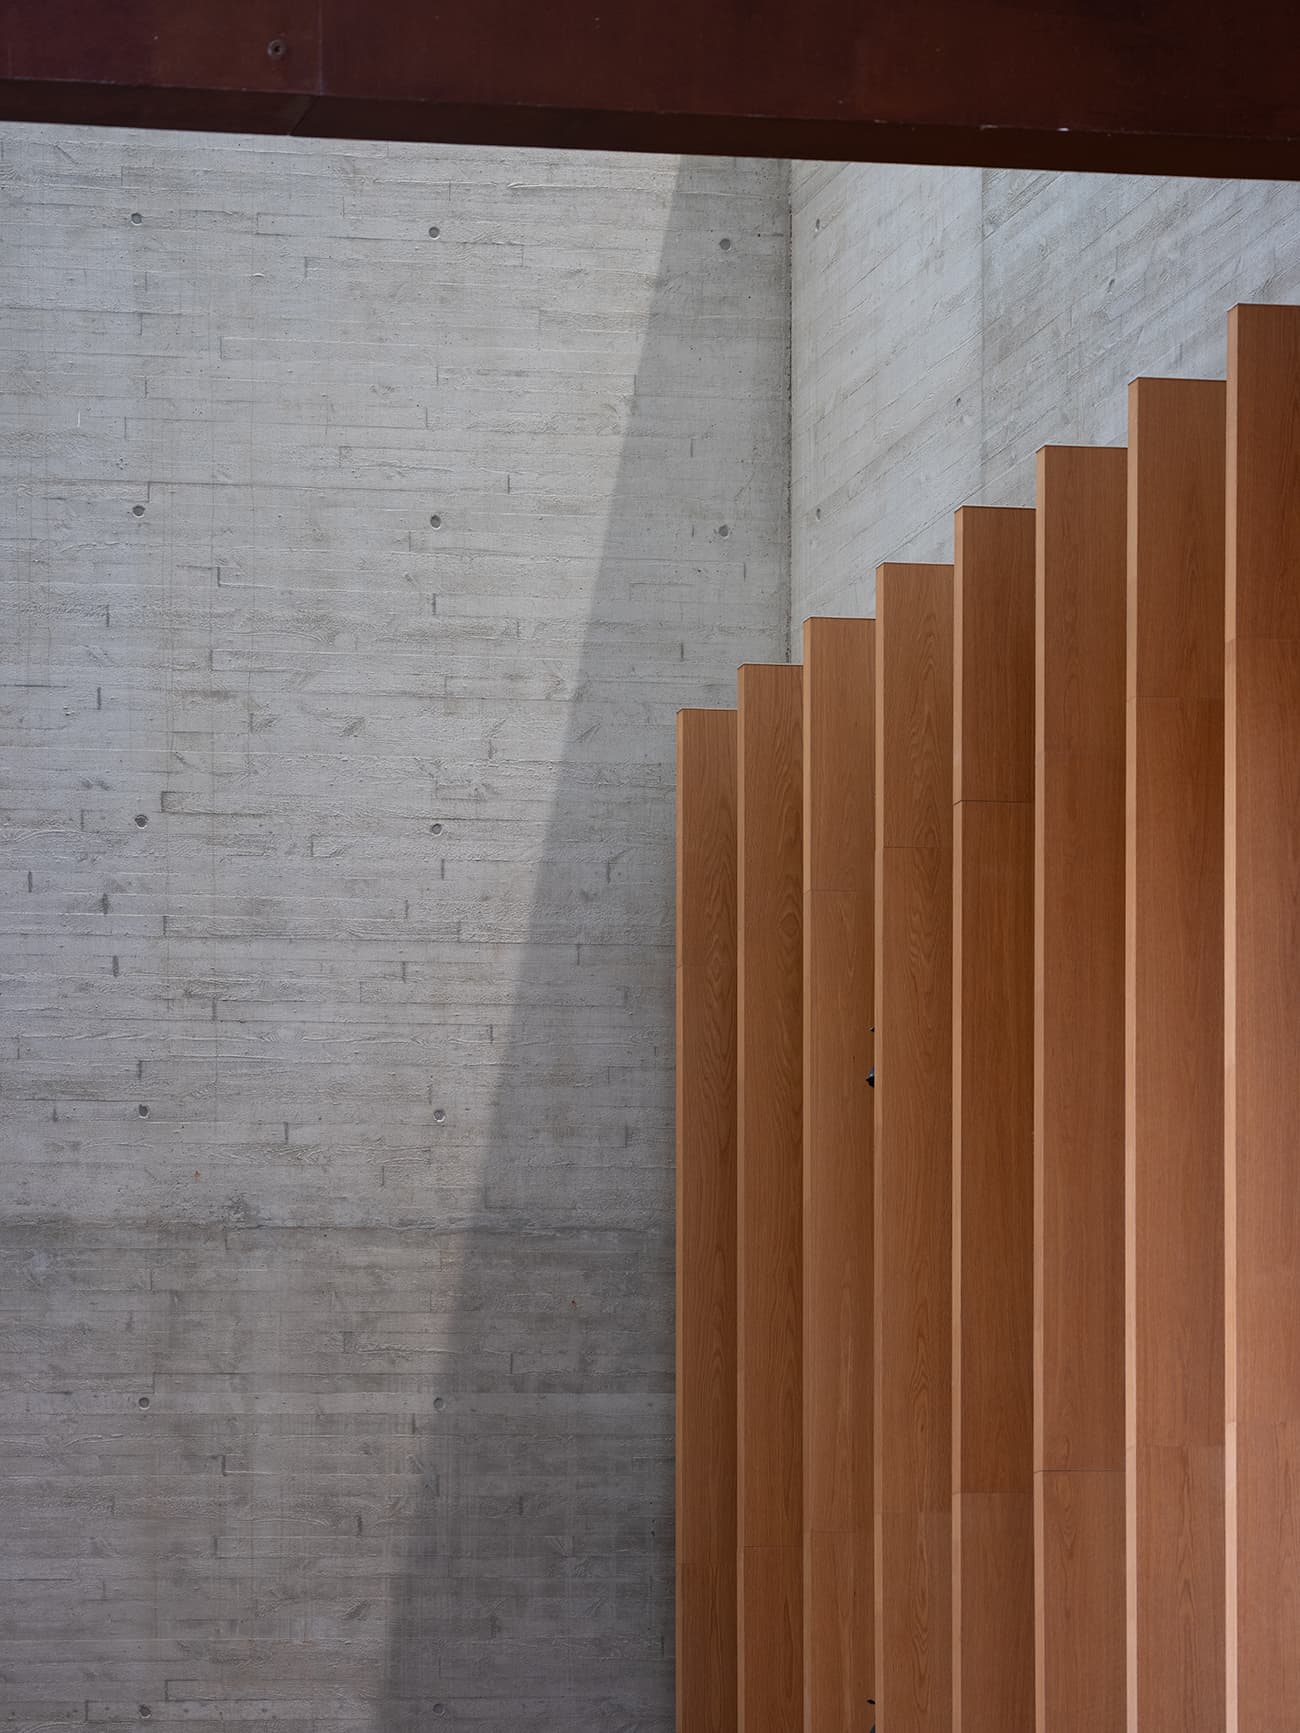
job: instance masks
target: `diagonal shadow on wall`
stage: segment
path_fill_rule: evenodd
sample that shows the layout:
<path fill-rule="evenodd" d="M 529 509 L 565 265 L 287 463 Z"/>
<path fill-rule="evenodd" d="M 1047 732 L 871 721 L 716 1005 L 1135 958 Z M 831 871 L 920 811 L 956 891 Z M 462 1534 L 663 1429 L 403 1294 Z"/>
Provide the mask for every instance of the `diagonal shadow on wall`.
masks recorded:
<path fill-rule="evenodd" d="M 590 405 L 596 418 L 622 417 L 623 436 L 598 569 L 582 574 L 519 654 L 520 715 L 499 717 L 502 760 L 517 751 L 513 774 L 537 775 L 535 865 L 486 872 L 479 940 L 511 939 L 512 1006 L 491 1033 L 496 1084 L 481 1131 L 482 1164 L 466 1215 L 419 1229 L 455 1297 L 446 1367 L 428 1412 L 412 1422 L 408 1461 L 415 1493 L 399 1510 L 382 1699 L 374 1723 L 381 1733 L 470 1724 L 480 1733 L 664 1733 L 673 1722 L 673 1312 L 672 959 L 674 711 L 683 704 L 732 704 L 739 661 L 784 659 L 786 628 L 787 357 L 784 330 L 762 312 L 786 306 L 785 169 L 687 159 L 681 164 L 646 311 L 641 358 L 626 402 Z M 547 763 L 519 734 L 544 689 L 563 734 Z M 458 1077 L 440 1077 L 448 1131 L 456 1133 Z M 599 313 L 577 345 L 602 340 Z M 489 808 L 497 762 L 483 778 Z"/>

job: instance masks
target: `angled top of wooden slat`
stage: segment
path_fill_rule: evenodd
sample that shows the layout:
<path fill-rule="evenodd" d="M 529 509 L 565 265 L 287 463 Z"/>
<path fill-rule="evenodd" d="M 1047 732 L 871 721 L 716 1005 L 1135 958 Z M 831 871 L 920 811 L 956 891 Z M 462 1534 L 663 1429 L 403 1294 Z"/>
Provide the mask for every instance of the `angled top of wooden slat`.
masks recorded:
<path fill-rule="evenodd" d="M 954 800 L 1028 801 L 1033 799 L 1034 712 L 1032 680 L 1018 681 L 1008 671 L 1023 666 L 1033 669 L 1035 518 L 1033 509 L 967 507 L 955 514 L 954 621 Z"/>
<path fill-rule="evenodd" d="M 1036 585 L 1037 728 L 1036 751 L 1123 756 L 1125 748 L 1123 611 L 1125 607 L 1127 448 L 1048 446 L 1038 452 L 1037 561 L 1048 582 Z"/>
<path fill-rule="evenodd" d="M 684 709 L 677 714 L 677 769 L 678 815 L 676 842 L 677 922 L 676 964 L 710 965 L 717 933 L 735 931 L 736 769 L 737 715 L 733 710 Z"/>
<path fill-rule="evenodd" d="M 1229 314 L 1227 411 L 1229 484 L 1227 512 L 1226 609 L 1228 637 L 1300 638 L 1300 576 L 1294 565 L 1294 549 L 1300 545 L 1300 307 L 1239 305 Z"/>
<path fill-rule="evenodd" d="M 1139 580 L 1128 585 L 1129 644 L 1140 646 L 1140 655 L 1128 655 L 1127 698 L 1166 702 L 1223 701 L 1223 590 L 1226 387 L 1222 381 L 1139 378 L 1129 386 L 1129 572 Z M 1212 613 L 1198 603 L 1208 584 L 1217 599 Z M 1143 572 L 1160 573 L 1161 589 L 1142 585 Z M 1167 591 L 1176 573 L 1182 600 Z"/>
<path fill-rule="evenodd" d="M 871 851 L 862 847 L 862 835 L 871 835 L 874 827 L 874 690 L 872 682 L 875 624 L 871 619 L 817 618 L 804 622 L 804 888 L 868 892 L 873 882 Z"/>
<path fill-rule="evenodd" d="M 880 566 L 877 575 L 877 754 L 904 754 L 910 772 L 878 780 L 877 847 L 952 848 L 952 689 L 953 569 L 952 565 L 892 563 Z"/>

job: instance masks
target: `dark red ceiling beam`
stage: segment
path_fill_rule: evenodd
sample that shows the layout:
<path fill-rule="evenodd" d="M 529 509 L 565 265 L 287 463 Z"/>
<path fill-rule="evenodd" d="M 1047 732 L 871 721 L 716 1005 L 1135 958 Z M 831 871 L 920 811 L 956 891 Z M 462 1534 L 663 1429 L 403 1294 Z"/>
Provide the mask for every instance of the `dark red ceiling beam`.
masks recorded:
<path fill-rule="evenodd" d="M 1300 0 L 923 0 L 432 0 L 0 0 L 0 118 L 351 137 L 1300 179 Z"/>

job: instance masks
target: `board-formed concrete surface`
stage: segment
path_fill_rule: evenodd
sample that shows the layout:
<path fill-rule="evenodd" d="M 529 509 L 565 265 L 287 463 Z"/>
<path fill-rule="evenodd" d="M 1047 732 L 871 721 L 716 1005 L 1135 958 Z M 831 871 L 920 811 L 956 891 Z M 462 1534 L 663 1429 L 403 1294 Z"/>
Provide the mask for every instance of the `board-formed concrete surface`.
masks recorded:
<path fill-rule="evenodd" d="M 379 1733 L 471 1724 L 478 1733 L 660 1733 L 672 1717 L 672 792 L 675 708 L 733 701 L 736 664 L 785 656 L 787 615 L 788 189 L 785 165 L 0 128 L 0 449 L 2 871 L 0 1270 L 4 1331 L 0 1717 L 27 1726 L 343 1729 Z"/>
<path fill-rule="evenodd" d="M 386 1733 L 468 1724 L 478 1733 L 665 1733 L 672 1721 L 672 780 L 675 707 L 734 701 L 737 663 L 786 657 L 791 618 L 872 611 L 877 561 L 949 558 L 955 505 L 1032 503 L 1034 449 L 1043 442 L 1121 442 L 1133 374 L 1222 375 L 1225 309 L 1237 299 L 1300 300 L 1300 187 L 932 169 L 795 165 L 792 290 L 786 165 L 0 127 L 0 579 L 9 625 L 0 654 L 0 1285 L 6 1373 L 0 1384 L 0 1718 L 34 1727 L 311 1728 Z"/>
<path fill-rule="evenodd" d="M 886 166 L 795 164 L 792 171 L 792 621 L 819 613 L 874 613 L 874 569 L 879 562 L 952 559 L 952 513 L 960 504 L 1033 505 L 1035 451 L 1045 443 L 1124 443 L 1129 380 L 1140 375 L 1224 377 L 1227 311 L 1238 300 L 1300 300 L 1300 185 Z"/>

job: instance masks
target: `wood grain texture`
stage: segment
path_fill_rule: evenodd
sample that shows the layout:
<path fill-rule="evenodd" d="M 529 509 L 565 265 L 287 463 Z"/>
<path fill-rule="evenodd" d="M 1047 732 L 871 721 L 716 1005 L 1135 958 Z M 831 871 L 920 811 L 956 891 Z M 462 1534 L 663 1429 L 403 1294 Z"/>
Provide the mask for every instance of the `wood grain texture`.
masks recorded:
<path fill-rule="evenodd" d="M 953 1722 L 955 1733 L 994 1733 L 1031 1723 L 1034 1698 L 1033 1645 L 1033 795 L 1035 519 L 1030 511 L 967 508 L 957 514 L 954 598 L 953 1165 Z"/>
<path fill-rule="evenodd" d="M 1035 1605 L 1036 1725 L 1040 1732 L 1066 1728 L 1093 1729 L 1122 1725 L 1124 1688 L 1124 1507 L 1122 1471 L 1046 1471 L 1035 1476 Z"/>
<path fill-rule="evenodd" d="M 1034 790 L 1034 606 L 1035 514 L 1030 510 L 966 507 L 955 513 L 954 801 L 1013 801 L 1032 805 Z"/>
<path fill-rule="evenodd" d="M 746 666 L 739 673 L 738 736 L 738 1727 L 741 1733 L 795 1733 L 802 1721 L 802 1098 L 802 672 L 798 667 Z"/>
<path fill-rule="evenodd" d="M 952 737 L 953 579 L 951 566 L 887 565 L 877 580 L 877 756 L 875 1202 L 875 1501 L 879 1726 L 888 1733 L 948 1733 L 952 1715 L 952 1447 L 951 1443 L 952 1025 Z"/>
<path fill-rule="evenodd" d="M 1125 1714 L 1124 1403 L 1124 995 L 1126 453 L 1121 449 L 1047 448 L 1039 454 L 1036 542 L 1036 659 L 1034 1057 L 1034 1379 L 1036 1722 L 1041 1733 L 1120 1726 Z"/>
<path fill-rule="evenodd" d="M 804 1733 L 855 1733 L 874 1688 L 873 1511 L 873 1113 L 867 1077 L 872 1061 L 874 898 L 875 661 L 873 620 L 809 620 L 804 628 L 803 1361 Z"/>
<path fill-rule="evenodd" d="M 737 1185 L 736 1147 L 737 791 L 737 729 L 735 712 L 691 710 L 679 713 L 677 743 L 676 1304 L 676 1723 L 679 1733 L 729 1733 L 736 1721 L 737 1330 L 736 1311 Z"/>
<path fill-rule="evenodd" d="M 804 1733 L 815 1727 L 858 1729 L 874 1692 L 874 1532 L 846 1529 L 837 1531 L 814 1531 L 806 1537 L 804 1572 L 805 1608 L 810 1604 L 816 1609 L 816 1619 L 805 1618 L 804 1648 L 805 1684 Z"/>
<path fill-rule="evenodd" d="M 1126 1480 L 1127 1712 L 1129 1733 L 1194 1733 L 1224 1725 L 1223 1342 L 1223 690 L 1225 389 L 1221 382 L 1143 379 L 1129 389 L 1128 503 L 1126 927 Z"/>
<path fill-rule="evenodd" d="M 954 1630 L 954 1727 L 1032 1728 L 1034 1711 L 1034 1569 L 1032 1492 L 962 1492 L 954 1495 L 953 1530 Z"/>
<path fill-rule="evenodd" d="M 1229 321 L 1226 590 L 1225 795 L 1225 1105 L 1226 1590 L 1227 1722 L 1230 1733 L 1300 1729 L 1300 1444 L 1300 1167 L 1295 1154 L 1300 1092 L 1300 743 L 1300 308 L 1241 306 Z"/>

